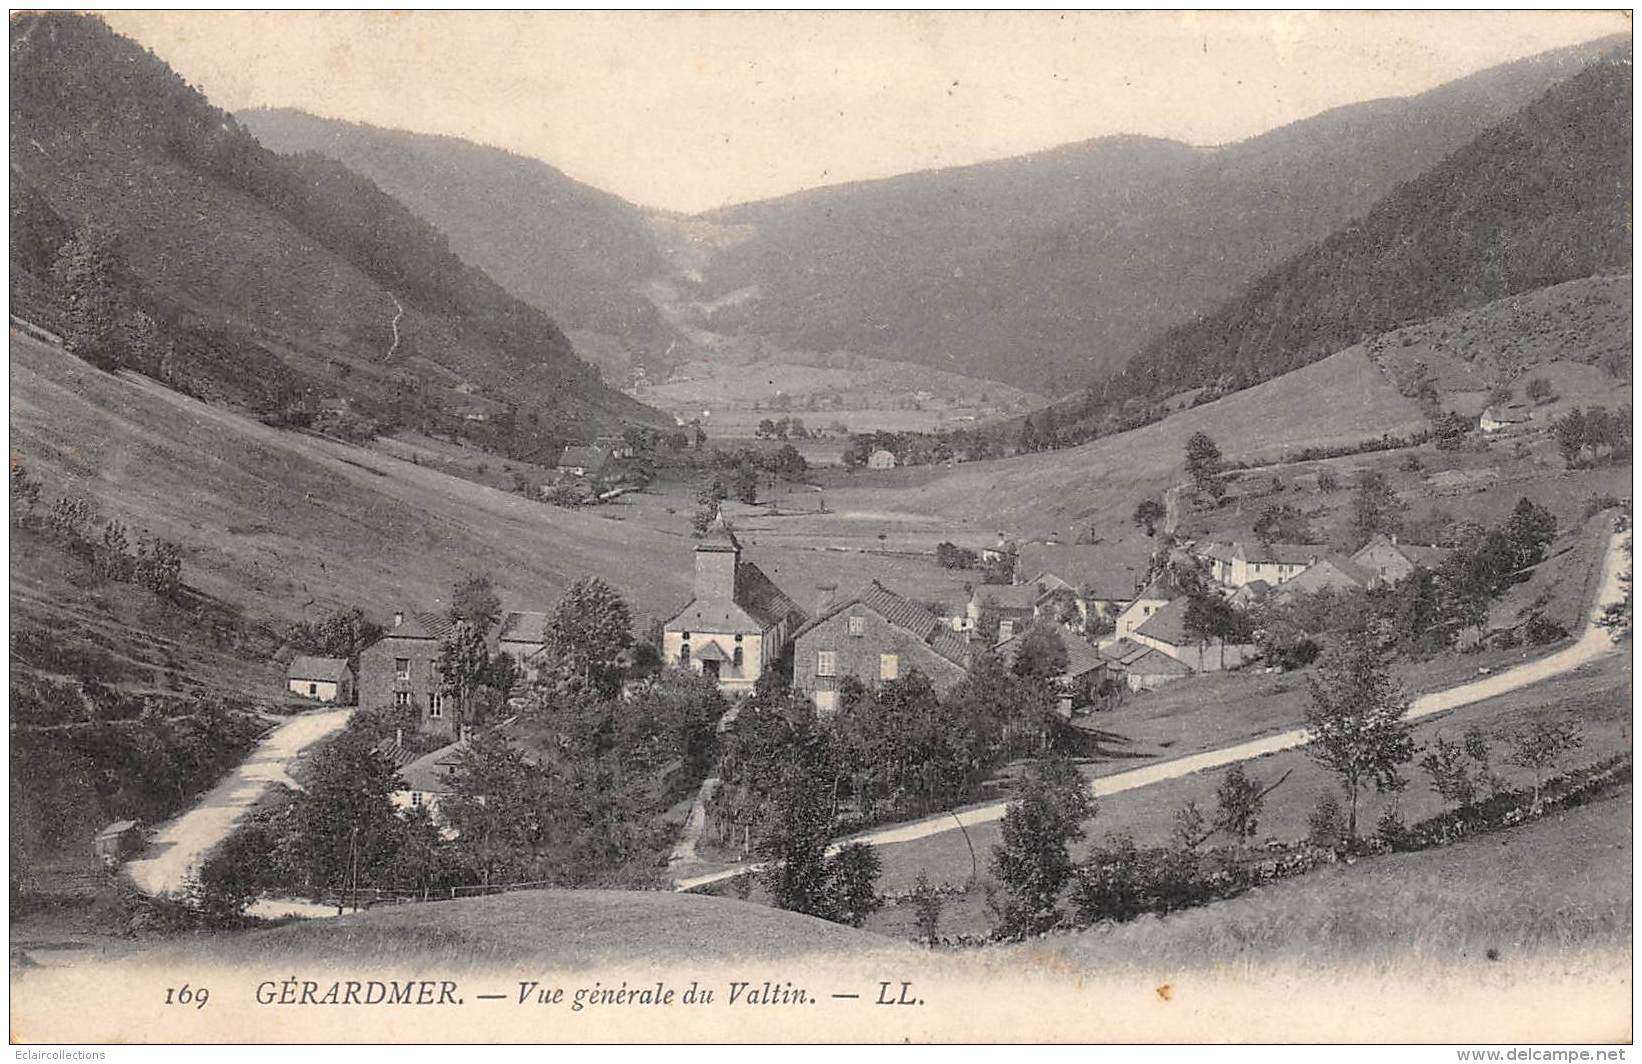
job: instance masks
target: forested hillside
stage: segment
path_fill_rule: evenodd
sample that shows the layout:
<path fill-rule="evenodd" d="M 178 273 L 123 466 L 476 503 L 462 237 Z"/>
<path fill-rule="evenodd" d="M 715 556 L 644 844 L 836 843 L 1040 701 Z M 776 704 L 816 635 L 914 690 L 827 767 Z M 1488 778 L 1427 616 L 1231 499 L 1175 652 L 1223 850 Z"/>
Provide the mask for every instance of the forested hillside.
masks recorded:
<path fill-rule="evenodd" d="M 11 21 L 12 310 L 71 331 L 76 322 L 62 320 L 66 296 L 109 306 L 122 342 L 107 345 L 106 357 L 199 395 L 241 403 L 269 417 L 300 422 L 326 394 L 351 399 L 369 427 L 405 424 L 444 428 L 521 455 L 546 453 L 601 424 L 658 418 L 652 411 L 603 387 L 548 316 L 518 300 L 453 253 L 445 237 L 367 179 L 322 156 L 276 156 L 149 52 L 89 16 L 23 15 Z"/>
<path fill-rule="evenodd" d="M 1270 379 L 1370 337 L 1409 324 L 1575 278 L 1628 270 L 1631 257 L 1632 68 L 1628 50 L 1593 66 L 1487 131 L 1429 172 L 1399 187 L 1359 220 L 1279 265 L 1212 313 L 1160 336 L 1124 370 L 1092 389 L 1088 413 L 1112 415 L 1125 401 L 1151 401 L 1201 385 L 1219 394 Z"/>
<path fill-rule="evenodd" d="M 1210 311 L 1269 268 L 1364 213 L 1398 183 L 1414 177 L 1614 47 L 1610 39 L 1490 69 L 1412 98 L 1374 101 L 1340 108 L 1233 145 L 1208 150 L 1144 137 L 1111 137 L 1008 160 L 821 189 L 708 213 L 707 220 L 751 229 L 751 237 L 717 252 L 705 271 L 704 303 L 740 292 L 712 314 L 710 328 L 766 336 L 807 350 L 846 348 L 1064 394 L 1123 364 L 1159 332 Z"/>
<path fill-rule="evenodd" d="M 641 285 L 667 271 L 639 207 L 572 179 L 542 161 L 451 137 L 424 135 L 323 118 L 292 109 L 256 109 L 237 116 L 265 147 L 284 153 L 315 152 L 337 160 L 369 179 L 449 237 L 452 248 L 463 260 L 483 270 L 514 295 L 549 314 L 566 329 L 598 332 L 641 354 L 666 345 L 670 336 L 652 304 L 640 293 Z"/>

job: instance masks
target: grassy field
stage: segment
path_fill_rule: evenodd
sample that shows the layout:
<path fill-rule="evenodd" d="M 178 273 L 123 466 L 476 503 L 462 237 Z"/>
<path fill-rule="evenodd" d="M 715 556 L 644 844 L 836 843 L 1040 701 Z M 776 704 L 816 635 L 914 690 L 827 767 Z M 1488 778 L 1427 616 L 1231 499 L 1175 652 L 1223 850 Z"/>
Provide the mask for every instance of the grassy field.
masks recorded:
<path fill-rule="evenodd" d="M 821 953 L 897 951 L 897 944 L 869 933 L 801 915 L 736 901 L 659 892 L 544 890 L 402 906 L 214 938 L 210 943 L 157 949 L 149 959 L 167 964 L 208 957 L 214 962 L 407 962 L 433 970 L 464 970 L 500 966 L 533 966 L 562 970 L 633 961 L 650 963 L 788 959 Z"/>
<path fill-rule="evenodd" d="M 1497 737 L 1532 715 L 1576 720 L 1584 735 L 1584 748 L 1565 759 L 1566 767 L 1593 762 L 1630 747 L 1631 676 L 1626 661 L 1615 655 L 1554 680 L 1495 699 L 1465 706 L 1419 722 L 1414 729 L 1417 744 L 1430 743 L 1438 734 L 1457 741 L 1473 723 Z M 982 886 L 990 877 L 986 869 L 991 848 L 1001 839 L 998 823 L 969 828 L 967 835 L 954 831 L 912 842 L 879 848 L 884 868 L 881 888 L 889 892 L 906 891 L 921 871 L 935 882 L 962 886 L 971 876 L 970 845 L 977 855 L 982 882 L 949 901 L 943 924 L 949 933 L 982 933 L 990 927 Z M 1109 833 L 1128 832 L 1142 845 L 1167 843 L 1176 812 L 1190 799 L 1211 810 L 1220 773 L 1206 773 L 1104 797 L 1095 818 L 1085 826 L 1089 837 L 1073 851 L 1079 854 Z M 1291 750 L 1255 760 L 1246 768 L 1269 784 L 1288 773 L 1288 778 L 1269 797 L 1260 824 L 1259 840 L 1304 838 L 1307 819 L 1318 793 L 1333 781 L 1300 750 Z M 1441 800 L 1430 790 L 1423 771 L 1407 765 L 1408 788 L 1398 797 L 1404 819 L 1410 822 L 1442 811 Z M 911 934 L 912 911 L 904 905 L 878 914 L 868 926 L 890 936 Z M 1272 715 L 1303 712 L 1304 688 L 1264 704 Z M 1386 803 L 1385 796 L 1367 794 L 1360 816 L 1365 830 L 1370 830 Z M 1495 742 L 1495 768 L 1502 776 L 1522 783 L 1528 776 L 1504 764 L 1502 744 Z M 1167 750 L 1172 757 L 1212 745 L 1192 737 Z M 1112 761 L 1089 769 L 1093 775 L 1132 767 L 1134 762 Z M 1183 703 L 1176 719 L 1183 728 L 1199 714 Z M 1227 715 L 1234 709 L 1223 702 L 1214 708 Z"/>

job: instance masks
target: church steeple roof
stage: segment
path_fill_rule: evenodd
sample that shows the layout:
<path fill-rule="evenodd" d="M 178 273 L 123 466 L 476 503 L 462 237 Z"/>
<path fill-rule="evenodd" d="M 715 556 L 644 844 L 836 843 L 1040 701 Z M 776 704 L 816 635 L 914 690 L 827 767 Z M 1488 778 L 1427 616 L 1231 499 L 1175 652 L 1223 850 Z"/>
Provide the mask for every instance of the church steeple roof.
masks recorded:
<path fill-rule="evenodd" d="M 734 535 L 720 510 L 704 534 L 696 549 L 701 550 L 733 551 L 740 552 L 742 547 Z"/>

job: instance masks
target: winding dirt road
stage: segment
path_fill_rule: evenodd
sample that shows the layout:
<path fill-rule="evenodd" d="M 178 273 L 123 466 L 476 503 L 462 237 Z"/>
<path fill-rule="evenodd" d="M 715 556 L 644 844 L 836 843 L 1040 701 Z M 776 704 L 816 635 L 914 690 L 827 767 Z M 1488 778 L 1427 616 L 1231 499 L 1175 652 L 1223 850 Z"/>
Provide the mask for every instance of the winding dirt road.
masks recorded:
<path fill-rule="evenodd" d="M 1498 696 L 1562 674 L 1618 650 L 1607 631 L 1595 625 L 1603 605 L 1621 598 L 1620 577 L 1629 563 L 1625 545 L 1632 534 L 1628 531 L 1613 533 L 1603 559 L 1601 581 L 1582 634 L 1576 642 L 1552 654 L 1473 681 L 1417 697 L 1410 706 L 1408 718 L 1413 720 Z M 1309 740 L 1304 729 L 1295 729 L 1095 779 L 1090 788 L 1097 797 L 1114 794 L 1302 746 Z M 995 802 L 857 835 L 838 844 L 858 842 L 876 846 L 910 842 L 946 832 L 1002 820 L 1009 802 Z M 675 890 L 687 891 L 730 879 L 761 866 L 744 864 L 676 881 Z"/>
<path fill-rule="evenodd" d="M 164 825 L 156 834 L 142 857 L 127 863 L 123 870 L 138 889 L 149 895 L 181 894 L 211 848 L 227 837 L 242 816 L 272 784 L 296 785 L 287 770 L 291 762 L 305 750 L 344 726 L 351 707 L 306 713 L 281 724 L 261 740 L 250 756 L 214 788 L 203 795 L 192 809 Z"/>

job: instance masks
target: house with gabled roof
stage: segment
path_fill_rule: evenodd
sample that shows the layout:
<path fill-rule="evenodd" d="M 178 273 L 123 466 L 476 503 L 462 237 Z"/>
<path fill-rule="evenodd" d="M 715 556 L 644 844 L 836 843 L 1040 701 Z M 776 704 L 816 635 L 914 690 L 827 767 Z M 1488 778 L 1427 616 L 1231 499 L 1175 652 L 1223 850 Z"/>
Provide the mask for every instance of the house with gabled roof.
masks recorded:
<path fill-rule="evenodd" d="M 396 611 L 393 624 L 377 642 L 360 653 L 359 702 L 364 707 L 391 706 L 416 710 L 421 730 L 460 738 L 464 727 L 476 722 L 461 720 L 455 701 L 444 693 L 438 669 L 442 642 L 455 631 L 455 624 L 444 614 L 420 611 Z"/>
<path fill-rule="evenodd" d="M 538 679 L 542 659 L 546 651 L 545 632 L 549 616 L 545 611 L 510 611 L 504 613 L 496 631 L 497 650 L 512 657 L 526 681 L 533 682 Z"/>
<path fill-rule="evenodd" d="M 1037 586 L 982 584 L 975 587 L 966 610 L 970 630 L 976 630 L 983 614 L 990 611 L 999 619 L 999 639 L 1006 639 L 1028 626 L 1035 615 L 1037 603 L 1043 593 Z"/>
<path fill-rule="evenodd" d="M 1157 649 L 1128 640 L 1121 640 L 1101 648 L 1100 652 L 1107 660 L 1112 675 L 1121 676 L 1128 689 L 1135 692 L 1155 689 L 1165 684 L 1192 675 L 1191 668 Z"/>
<path fill-rule="evenodd" d="M 1184 664 L 1193 672 L 1209 672 L 1238 667 L 1258 656 L 1259 651 L 1256 645 L 1229 643 L 1219 638 L 1203 638 L 1187 630 L 1186 617 L 1191 599 L 1183 596 L 1173 600 L 1155 613 L 1131 633 L 1130 638 L 1135 643 L 1152 648 Z"/>
<path fill-rule="evenodd" d="M 1169 603 L 1178 593 L 1173 580 L 1165 573 L 1156 577 L 1138 592 L 1128 605 L 1119 612 L 1114 623 L 1113 640 L 1125 640 L 1138 628 Z"/>
<path fill-rule="evenodd" d="M 1371 573 L 1350 559 L 1334 553 L 1320 555 L 1315 562 L 1298 575 L 1281 586 L 1279 594 L 1286 595 L 1312 593 L 1325 590 L 1338 591 L 1348 591 L 1368 587 L 1372 578 Z"/>
<path fill-rule="evenodd" d="M 354 693 L 354 677 L 347 659 L 298 655 L 290 661 L 287 670 L 287 691 L 302 697 L 326 703 L 351 704 Z"/>
<path fill-rule="evenodd" d="M 1016 583 L 1040 588 L 1046 596 L 1065 589 L 1075 595 L 1079 612 L 1084 621 L 1094 612 L 1111 622 L 1135 597 L 1138 583 L 1145 577 L 1146 567 L 1104 545 L 1029 543 L 1020 545 L 1015 566 Z"/>
<path fill-rule="evenodd" d="M 1417 567 L 1435 571 L 1448 556 L 1448 550 L 1438 547 L 1400 543 L 1395 535 L 1389 536 L 1378 532 L 1361 548 L 1351 556 L 1351 561 L 1369 574 L 1369 586 L 1393 584 L 1410 575 Z"/>
<path fill-rule="evenodd" d="M 869 686 L 900 678 L 914 668 L 930 680 L 937 692 L 943 693 L 968 674 L 971 644 L 929 610 L 893 592 L 875 580 L 860 589 L 832 602 L 796 633 L 794 655 L 794 687 L 810 696 L 819 712 L 834 712 L 838 707 L 838 692 L 844 677 L 852 677 Z"/>
<path fill-rule="evenodd" d="M 750 694 L 762 674 L 779 660 L 798 629 L 807 621 L 806 615 L 758 566 L 743 557 L 742 545 L 719 514 L 695 548 L 694 597 L 663 626 L 663 659 L 716 679 L 721 690 L 732 695 Z"/>
<path fill-rule="evenodd" d="M 557 469 L 562 473 L 577 477 L 596 476 L 603 472 L 610 459 L 610 454 L 600 447 L 571 445 L 564 448 L 557 463 Z"/>
<path fill-rule="evenodd" d="M 1532 411 L 1524 405 L 1518 404 L 1488 406 L 1479 417 L 1479 428 L 1486 433 L 1494 433 L 1531 421 L 1533 416 Z"/>
<path fill-rule="evenodd" d="M 1325 551 L 1323 547 L 1311 544 L 1244 542 L 1212 542 L 1194 550 L 1196 556 L 1206 562 L 1215 581 L 1227 587 L 1237 588 L 1257 580 L 1262 580 L 1275 587 L 1297 576 L 1316 561 Z"/>

